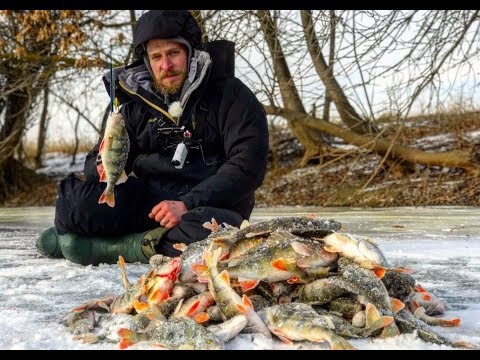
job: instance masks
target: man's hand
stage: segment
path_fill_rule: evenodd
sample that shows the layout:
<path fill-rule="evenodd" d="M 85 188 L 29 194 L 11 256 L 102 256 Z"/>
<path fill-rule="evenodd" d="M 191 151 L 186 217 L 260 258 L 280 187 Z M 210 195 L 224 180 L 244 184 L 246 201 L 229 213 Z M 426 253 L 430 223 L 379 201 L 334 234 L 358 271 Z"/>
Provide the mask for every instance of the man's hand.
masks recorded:
<path fill-rule="evenodd" d="M 180 222 L 182 217 L 188 210 L 183 202 L 181 201 L 164 200 L 154 206 L 148 216 L 158 222 L 164 227 L 169 229 L 177 226 Z"/>

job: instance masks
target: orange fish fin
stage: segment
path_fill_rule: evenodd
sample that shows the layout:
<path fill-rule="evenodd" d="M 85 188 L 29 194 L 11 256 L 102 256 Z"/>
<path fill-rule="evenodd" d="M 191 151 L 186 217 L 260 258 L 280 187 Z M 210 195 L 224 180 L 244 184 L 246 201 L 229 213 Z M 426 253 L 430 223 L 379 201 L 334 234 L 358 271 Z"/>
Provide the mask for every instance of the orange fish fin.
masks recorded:
<path fill-rule="evenodd" d="M 365 309 L 365 317 L 366 323 L 365 328 L 370 328 L 374 322 L 381 318 L 381 314 L 380 313 L 374 304 L 371 303 L 367 303 Z"/>
<path fill-rule="evenodd" d="M 277 260 L 273 260 L 271 263 L 271 265 L 275 268 L 279 270 L 286 271 L 287 271 L 287 262 L 283 259 L 279 259 Z"/>
<path fill-rule="evenodd" d="M 183 251 L 182 252 L 186 250 L 187 249 L 187 245 L 184 243 L 176 243 L 172 245 L 173 248 L 179 251 Z"/>
<path fill-rule="evenodd" d="M 99 147 L 99 152 L 100 154 L 103 150 L 105 143 L 104 144 L 104 140 L 103 138 Z"/>
<path fill-rule="evenodd" d="M 125 270 L 125 261 L 123 257 L 124 256 L 119 255 L 119 259 L 118 259 L 117 263 L 121 268 L 122 271 Z"/>
<path fill-rule="evenodd" d="M 131 330 L 124 328 L 122 328 L 117 331 L 117 333 L 121 338 L 119 345 L 120 349 L 124 349 L 136 343 L 134 340 L 135 332 Z"/>
<path fill-rule="evenodd" d="M 210 317 L 206 312 L 202 312 L 198 314 L 194 316 L 193 315 L 193 320 L 200 324 L 201 324 L 208 321 L 210 318 Z"/>
<path fill-rule="evenodd" d="M 154 295 L 149 296 L 149 301 L 154 303 L 157 304 L 163 301 L 168 299 L 170 296 L 168 292 L 161 290 L 163 289 L 159 289 L 152 294 Z"/>
<path fill-rule="evenodd" d="M 287 283 L 292 284 L 302 283 L 301 279 L 297 276 L 294 276 L 290 277 L 287 281 Z"/>
<path fill-rule="evenodd" d="M 107 182 L 107 176 L 105 170 L 103 170 L 100 175 L 99 182 Z"/>
<path fill-rule="evenodd" d="M 230 279 L 227 271 L 225 270 L 223 270 L 218 276 L 219 279 L 223 282 L 229 285 L 230 285 Z"/>
<path fill-rule="evenodd" d="M 259 284 L 260 280 L 255 280 L 254 279 L 250 280 L 240 281 L 240 285 L 243 292 L 246 292 L 252 289 L 253 289 Z"/>
<path fill-rule="evenodd" d="M 133 303 L 133 306 L 134 308 L 137 312 L 138 313 L 142 311 L 147 310 L 149 307 L 150 306 L 146 303 L 138 301 L 140 300 L 135 299 Z"/>
<path fill-rule="evenodd" d="M 112 192 L 106 195 L 106 202 L 108 206 L 113 207 L 115 206 L 115 196 L 113 190 Z"/>
<path fill-rule="evenodd" d="M 426 291 L 422 286 L 417 284 L 418 285 L 415 285 L 414 289 L 418 292 L 426 292 Z"/>
<path fill-rule="evenodd" d="M 247 314 L 248 312 L 248 311 L 244 305 L 242 304 L 237 304 L 239 303 L 235 304 L 235 306 L 239 312 L 241 312 L 243 314 Z"/>
<path fill-rule="evenodd" d="M 118 179 L 115 184 L 120 184 L 125 183 L 128 179 L 128 175 L 126 174 L 124 170 L 123 169 Z"/>
<path fill-rule="evenodd" d="M 110 207 L 114 207 L 115 205 L 115 197 L 113 191 L 107 195 L 106 190 L 105 190 L 100 197 L 98 201 L 98 204 L 107 203 Z"/>
<path fill-rule="evenodd" d="M 288 345 L 292 345 L 293 343 L 292 341 L 285 336 L 283 331 L 281 329 L 277 328 L 273 329 L 272 328 L 272 332 L 283 342 Z"/>
<path fill-rule="evenodd" d="M 423 292 L 421 296 L 423 300 L 432 300 L 432 298 L 430 294 L 426 292 Z"/>
<path fill-rule="evenodd" d="M 400 331 L 398 327 L 395 322 L 393 322 L 389 325 L 384 327 L 379 337 L 382 339 L 383 339 L 400 335 Z"/>
<path fill-rule="evenodd" d="M 390 299 L 391 309 L 393 313 L 396 313 L 405 308 L 405 304 L 403 302 L 396 298 L 390 297 Z"/>
<path fill-rule="evenodd" d="M 196 264 L 192 264 L 191 267 L 192 271 L 197 275 L 197 280 L 202 283 L 207 283 L 208 281 L 208 270 L 206 266 L 202 264 L 198 263 L 194 263 Z"/>
<path fill-rule="evenodd" d="M 377 268 L 373 269 L 373 271 L 378 278 L 381 279 L 385 276 L 386 270 L 383 268 Z"/>
<path fill-rule="evenodd" d="M 222 261 L 226 259 L 228 259 L 229 255 L 229 252 L 227 252 L 223 254 L 219 257 L 218 261 Z"/>
<path fill-rule="evenodd" d="M 250 299 L 247 295 L 243 294 L 242 299 L 242 304 L 246 306 L 248 308 L 253 310 L 253 304 Z"/>
<path fill-rule="evenodd" d="M 188 317 L 192 317 L 194 316 L 196 311 L 200 305 L 201 303 L 201 301 L 200 300 L 196 300 L 190 307 L 187 312 L 186 315 Z"/>
<path fill-rule="evenodd" d="M 461 323 L 461 319 L 459 318 L 454 318 L 452 319 L 441 319 L 440 324 L 441 326 L 450 327 L 459 326 Z"/>

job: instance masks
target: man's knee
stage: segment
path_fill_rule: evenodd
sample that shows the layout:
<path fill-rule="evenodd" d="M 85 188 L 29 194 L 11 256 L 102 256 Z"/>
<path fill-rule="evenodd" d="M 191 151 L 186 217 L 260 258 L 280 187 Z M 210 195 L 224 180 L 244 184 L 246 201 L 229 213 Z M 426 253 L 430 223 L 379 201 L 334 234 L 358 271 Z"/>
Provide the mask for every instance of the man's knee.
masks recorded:
<path fill-rule="evenodd" d="M 211 207 L 207 206 L 202 206 L 189 210 L 182 218 L 182 222 L 191 223 L 199 223 L 202 227 L 205 222 L 211 222 L 213 218 L 218 224 L 225 223 L 232 226 L 239 227 L 244 219 L 241 215 L 233 211 L 227 209 Z"/>
<path fill-rule="evenodd" d="M 67 176 L 60 184 L 56 202 L 55 225 L 60 235 L 69 232 L 87 235 L 119 235 L 132 232 L 142 232 L 158 226 L 153 219 L 148 218 L 148 213 L 156 200 L 148 191 L 141 182 L 131 178 L 125 183 L 115 187 L 116 204 L 113 208 L 105 204 L 99 204 L 98 201 L 106 186 L 106 183 L 83 181 L 75 177 Z"/>

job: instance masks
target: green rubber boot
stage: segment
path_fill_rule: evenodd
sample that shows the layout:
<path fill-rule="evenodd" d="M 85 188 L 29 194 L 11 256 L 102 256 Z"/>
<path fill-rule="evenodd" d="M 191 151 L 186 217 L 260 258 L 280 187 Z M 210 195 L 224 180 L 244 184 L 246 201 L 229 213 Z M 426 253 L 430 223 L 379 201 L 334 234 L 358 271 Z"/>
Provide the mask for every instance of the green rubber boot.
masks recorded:
<path fill-rule="evenodd" d="M 131 263 L 136 262 L 149 263 L 149 258 L 156 254 L 154 247 L 165 233 L 169 229 L 163 228 L 158 228 L 153 230 L 141 233 L 134 233 L 118 236 L 105 237 L 80 235 L 72 233 L 68 233 L 59 237 L 59 241 L 62 254 L 67 259 L 72 262 L 84 265 L 97 265 L 101 263 L 116 264 L 120 255 L 124 258 L 125 262 Z"/>
<path fill-rule="evenodd" d="M 36 247 L 39 253 L 44 256 L 51 258 L 64 258 L 60 248 L 59 240 L 59 236 L 55 227 L 51 227 L 40 234 L 40 235 L 36 242 Z"/>

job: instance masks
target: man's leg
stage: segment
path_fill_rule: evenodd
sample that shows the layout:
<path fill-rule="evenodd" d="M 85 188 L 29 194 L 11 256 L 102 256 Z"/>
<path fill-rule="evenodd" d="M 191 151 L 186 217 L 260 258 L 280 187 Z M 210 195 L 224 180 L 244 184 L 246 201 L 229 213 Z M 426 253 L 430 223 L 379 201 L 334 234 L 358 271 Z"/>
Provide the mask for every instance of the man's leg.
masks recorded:
<path fill-rule="evenodd" d="M 106 183 L 86 182 L 70 174 L 60 182 L 56 201 L 55 218 L 55 226 L 59 234 L 73 233 L 85 235 L 112 236 L 145 231 L 157 227 L 158 223 L 148 217 L 148 214 L 154 205 L 160 200 L 146 189 L 145 185 L 138 178 L 130 177 L 126 183 L 115 186 L 115 206 L 111 207 L 106 204 L 98 204 L 98 200 L 106 187 Z"/>
<path fill-rule="evenodd" d="M 156 252 L 160 254 L 172 257 L 178 256 L 182 253 L 172 247 L 176 243 L 182 243 L 189 244 L 204 239 L 210 235 L 211 231 L 203 227 L 204 222 L 210 222 L 214 218 L 218 224 L 225 223 L 237 227 L 239 227 L 243 220 L 242 216 L 235 212 L 225 209 L 210 207 L 199 207 L 188 211 L 183 216 L 179 225 L 166 232 L 155 247 Z"/>
<path fill-rule="evenodd" d="M 183 215 L 181 223 L 173 229 L 158 228 L 159 224 L 147 216 L 150 211 L 160 200 L 175 199 L 175 194 L 151 194 L 139 179 L 131 178 L 125 183 L 115 187 L 116 205 L 112 208 L 105 204 L 97 204 L 106 184 L 85 182 L 70 174 L 60 184 L 56 203 L 55 228 L 46 230 L 37 241 L 38 251 L 45 255 L 47 248 L 51 250 L 50 256 L 55 257 L 63 256 L 71 261 L 85 265 L 116 262 L 119 252 L 125 257 L 125 261 L 130 262 L 140 261 L 145 263 L 155 252 L 171 257 L 182 254 L 173 248 L 173 244 L 180 243 L 189 244 L 207 237 L 212 232 L 202 226 L 214 218 L 218 224 L 225 223 L 238 227 L 244 219 L 239 214 L 229 210 L 210 207 L 201 207 L 193 209 Z M 159 243 L 153 248 L 154 240 L 160 239 Z M 147 253 L 143 258 L 140 253 Z"/>
<path fill-rule="evenodd" d="M 153 244 L 144 239 L 145 233 L 159 225 L 153 220 L 148 218 L 148 214 L 153 206 L 159 201 L 154 195 L 147 191 L 142 182 L 135 178 L 131 178 L 125 183 L 115 187 L 116 205 L 112 208 L 105 204 L 98 204 L 98 200 L 106 185 L 101 183 L 85 182 L 71 174 L 62 180 L 59 186 L 56 205 L 55 227 L 48 229 L 42 233 L 37 241 L 37 249 L 41 254 L 52 257 L 64 257 L 73 262 L 83 264 L 115 263 L 120 255 L 124 256 L 126 262 L 148 262 L 149 257 L 154 254 Z"/>

